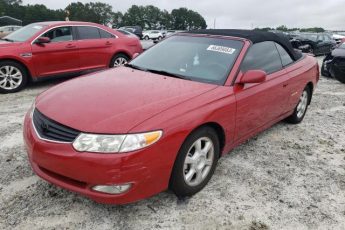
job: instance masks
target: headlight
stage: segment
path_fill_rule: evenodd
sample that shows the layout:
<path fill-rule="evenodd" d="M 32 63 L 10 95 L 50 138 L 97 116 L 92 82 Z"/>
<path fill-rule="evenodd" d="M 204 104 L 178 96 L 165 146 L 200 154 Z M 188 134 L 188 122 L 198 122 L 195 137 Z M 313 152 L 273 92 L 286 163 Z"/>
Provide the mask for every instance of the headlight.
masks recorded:
<path fill-rule="evenodd" d="M 89 134 L 81 133 L 73 143 L 73 147 L 78 151 L 85 152 L 112 153 L 121 152 L 128 152 L 137 150 L 148 146 L 158 141 L 162 135 L 162 131 L 153 131 L 155 132 L 142 133 L 138 134 L 118 135 L 107 135 Z"/>

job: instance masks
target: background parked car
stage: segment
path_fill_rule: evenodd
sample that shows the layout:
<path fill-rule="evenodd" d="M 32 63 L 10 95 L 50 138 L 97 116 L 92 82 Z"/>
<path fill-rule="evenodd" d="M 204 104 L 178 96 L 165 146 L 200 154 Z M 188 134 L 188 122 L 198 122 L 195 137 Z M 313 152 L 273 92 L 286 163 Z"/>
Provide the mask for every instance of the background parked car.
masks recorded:
<path fill-rule="evenodd" d="M 345 40 L 345 35 L 337 34 L 333 34 L 332 37 L 337 43 L 338 44 L 340 44 L 344 41 L 342 40 Z"/>
<path fill-rule="evenodd" d="M 342 43 L 340 46 L 335 49 L 329 54 L 324 58 L 321 70 L 321 74 L 324 76 L 329 77 L 333 77 L 340 81 L 340 82 L 345 83 L 345 43 Z"/>
<path fill-rule="evenodd" d="M 300 33 L 300 34 L 292 39 L 291 42 L 294 48 L 302 50 L 303 52 L 307 52 L 312 53 L 315 55 L 320 55 L 329 54 L 336 45 L 336 43 L 329 34 L 323 33 Z"/>
<path fill-rule="evenodd" d="M 143 31 L 141 27 L 139 26 L 125 26 L 118 29 L 125 30 L 134 34 L 139 37 L 140 41 L 143 37 Z"/>
<path fill-rule="evenodd" d="M 2 26 L 4 27 L 0 27 L 0 38 L 2 38 L 15 31 L 21 28 L 21 26 Z"/>
<path fill-rule="evenodd" d="M 151 30 L 149 31 L 144 31 L 143 34 L 143 39 L 146 40 L 152 39 L 153 40 L 160 40 L 164 38 L 164 35 L 160 32 L 162 31 L 156 30 Z"/>
<path fill-rule="evenodd" d="M 124 35 L 124 34 L 112 29 L 95 23 L 77 22 L 42 22 L 28 25 L 7 36 L 0 40 L 0 93 L 10 93 L 19 91 L 25 86 L 28 80 L 36 81 L 53 76 L 62 76 L 81 73 L 87 71 L 119 66 L 123 65 L 132 58 L 134 54 L 142 52 L 142 47 L 138 38 Z"/>

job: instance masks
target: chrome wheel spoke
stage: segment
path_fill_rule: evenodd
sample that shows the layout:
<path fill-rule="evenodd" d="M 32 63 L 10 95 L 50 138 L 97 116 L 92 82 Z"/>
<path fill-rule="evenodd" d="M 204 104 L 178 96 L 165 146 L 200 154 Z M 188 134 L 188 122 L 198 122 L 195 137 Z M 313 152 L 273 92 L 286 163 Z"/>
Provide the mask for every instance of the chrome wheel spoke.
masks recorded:
<path fill-rule="evenodd" d="M 212 166 L 213 160 L 212 159 L 208 159 L 205 161 L 205 165 L 208 166 Z"/>
<path fill-rule="evenodd" d="M 185 164 L 194 164 L 195 162 L 196 161 L 192 158 L 194 157 L 187 156 L 185 162 Z"/>
<path fill-rule="evenodd" d="M 191 181 L 193 177 L 196 172 L 197 171 L 193 168 L 191 168 L 185 176 L 186 181 L 189 182 Z"/>

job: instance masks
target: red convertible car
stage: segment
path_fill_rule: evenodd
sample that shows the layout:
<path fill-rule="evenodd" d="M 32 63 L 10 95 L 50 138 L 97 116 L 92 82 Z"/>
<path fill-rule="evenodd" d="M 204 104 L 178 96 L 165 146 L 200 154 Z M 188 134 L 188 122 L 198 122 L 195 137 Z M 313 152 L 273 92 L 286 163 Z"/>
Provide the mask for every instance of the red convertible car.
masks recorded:
<path fill-rule="evenodd" d="M 214 172 L 219 158 L 244 141 L 276 123 L 284 119 L 293 124 L 301 122 L 305 115 L 319 78 L 319 70 L 316 58 L 296 52 L 286 38 L 270 33 L 240 30 L 201 30 L 172 36 L 144 52 L 125 66 L 74 79 L 56 86 L 39 95 L 25 118 L 24 136 L 30 162 L 35 173 L 47 181 L 67 189 L 84 195 L 102 203 L 124 204 L 149 197 L 169 188 L 179 197 L 191 196 L 199 191 L 207 184 Z"/>
<path fill-rule="evenodd" d="M 127 36 L 110 28 L 98 24 L 82 22 L 41 22 L 28 25 L 8 35 L 0 40 L 0 93 L 11 93 L 16 92 L 24 88 L 29 80 L 36 81 L 50 77 L 69 75 L 87 71 L 119 66 L 124 64 L 136 54 L 142 52 L 142 48 L 139 39 L 133 36 Z"/>

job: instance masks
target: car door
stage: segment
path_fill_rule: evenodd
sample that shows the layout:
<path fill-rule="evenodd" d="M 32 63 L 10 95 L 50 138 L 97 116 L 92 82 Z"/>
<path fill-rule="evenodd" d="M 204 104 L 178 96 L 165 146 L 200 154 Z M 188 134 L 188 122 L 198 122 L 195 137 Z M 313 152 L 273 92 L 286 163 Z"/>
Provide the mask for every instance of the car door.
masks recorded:
<path fill-rule="evenodd" d="M 325 40 L 325 39 L 324 35 L 318 35 L 317 40 L 318 52 L 316 53 L 321 54 L 327 53 L 328 44 L 327 43 Z"/>
<path fill-rule="evenodd" d="M 87 69 L 91 69 L 104 68 L 109 67 L 111 57 L 113 56 L 113 52 L 112 47 L 115 43 L 115 36 L 97 27 L 87 26 L 77 26 L 78 42 L 81 69 L 85 70 Z"/>
<path fill-rule="evenodd" d="M 279 118 L 285 111 L 286 105 L 288 101 L 288 84 L 289 76 L 283 68 L 280 56 L 274 42 L 268 41 L 259 43 L 253 45 L 247 53 L 242 63 L 240 73 L 236 80 L 237 82 L 246 71 L 251 70 L 262 70 L 266 72 L 267 76 L 265 81 L 261 83 L 249 84 L 241 85 L 235 84 L 235 94 L 237 103 L 236 124 L 236 140 L 244 138 L 269 123 Z"/>
<path fill-rule="evenodd" d="M 79 56 L 77 43 L 74 39 L 74 35 L 70 26 L 63 26 L 50 29 L 40 37 L 47 37 L 50 39 L 50 43 L 40 44 L 33 42 L 32 47 L 32 57 L 35 65 L 36 75 L 39 76 L 58 75 L 71 72 L 75 72 L 79 71 Z"/>

